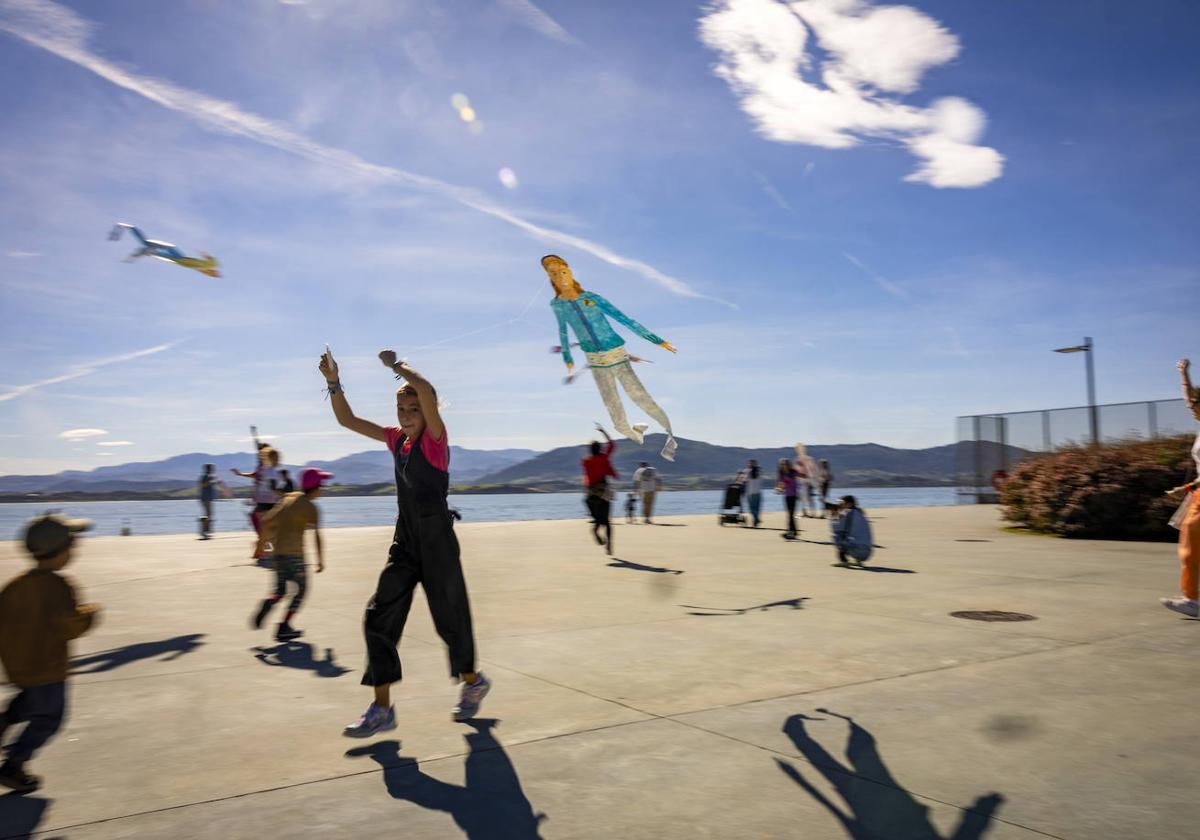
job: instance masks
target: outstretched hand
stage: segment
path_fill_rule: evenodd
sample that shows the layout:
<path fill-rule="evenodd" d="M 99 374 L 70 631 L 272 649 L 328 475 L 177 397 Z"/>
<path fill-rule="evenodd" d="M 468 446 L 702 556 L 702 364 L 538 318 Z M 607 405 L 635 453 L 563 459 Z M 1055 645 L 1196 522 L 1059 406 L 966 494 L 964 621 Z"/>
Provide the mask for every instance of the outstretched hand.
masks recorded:
<path fill-rule="evenodd" d="M 379 352 L 378 356 L 385 367 L 387 367 L 390 371 L 395 366 L 398 361 L 398 357 L 395 351 L 388 349 L 386 349 Z"/>
<path fill-rule="evenodd" d="M 338 378 L 338 366 L 330 351 L 320 356 L 319 370 L 328 382 L 335 382 Z"/>
<path fill-rule="evenodd" d="M 1177 368 L 1181 374 L 1187 375 L 1190 367 L 1190 360 L 1187 358 L 1182 358 L 1177 363 Z"/>
<path fill-rule="evenodd" d="M 670 342 L 665 340 L 658 345 L 668 351 L 673 353 L 677 353 L 677 348 Z"/>

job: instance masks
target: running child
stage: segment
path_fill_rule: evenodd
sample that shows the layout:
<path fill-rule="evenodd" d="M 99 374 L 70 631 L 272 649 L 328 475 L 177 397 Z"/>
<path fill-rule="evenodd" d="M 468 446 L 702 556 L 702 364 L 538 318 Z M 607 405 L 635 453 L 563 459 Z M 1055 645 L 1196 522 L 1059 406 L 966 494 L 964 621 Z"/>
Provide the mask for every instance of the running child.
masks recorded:
<path fill-rule="evenodd" d="M 581 461 L 584 475 L 585 493 L 585 503 L 592 518 L 592 532 L 597 543 L 606 547 L 607 554 L 612 555 L 612 529 L 610 515 L 610 494 L 608 478 L 619 478 L 609 459 L 615 450 L 615 443 L 601 424 L 597 423 L 595 428 L 606 438 L 606 445 L 602 448 L 598 441 L 592 441 L 589 446 L 590 456 Z M 602 527 L 605 531 L 605 536 L 599 535 Z"/>
<path fill-rule="evenodd" d="M 326 380 L 334 415 L 341 426 L 387 445 L 394 456 L 398 509 L 394 535 L 388 558 L 364 615 L 364 633 L 368 658 L 361 683 L 374 689 L 374 700 L 360 718 L 343 731 L 349 737 L 367 737 L 397 727 L 389 687 L 402 679 L 401 661 L 397 650 L 418 582 L 423 586 L 436 630 L 449 649 L 450 677 L 462 679 L 459 701 L 452 711 L 453 720 L 464 721 L 474 718 L 492 683 L 476 670 L 474 638 L 468 597 L 450 511 L 447 505 L 449 454 L 447 431 L 440 415 L 436 391 L 430 382 L 387 350 L 378 354 L 384 365 L 407 383 L 396 392 L 398 426 L 383 427 L 353 414 L 339 380 L 337 363 L 327 349 L 318 366 Z"/>
<path fill-rule="evenodd" d="M 275 592 L 262 601 L 253 619 L 253 625 L 256 629 L 261 627 L 268 613 L 287 593 L 289 583 L 294 584 L 295 592 L 289 604 L 283 620 L 278 626 L 275 636 L 276 641 L 286 642 L 303 635 L 290 624 L 302 604 L 307 588 L 307 579 L 303 540 L 305 531 L 312 529 L 317 553 L 316 573 L 324 571 L 323 547 L 319 527 L 319 510 L 314 502 L 321 494 L 323 483 L 333 477 L 332 473 L 308 467 L 301 474 L 301 490 L 289 493 L 274 507 L 262 516 L 263 525 L 271 524 L 275 535 L 273 560 L 276 574 Z"/>
<path fill-rule="evenodd" d="M 635 522 L 636 500 L 634 493 L 628 493 L 625 503 L 626 519 L 627 524 L 632 524 Z"/>
<path fill-rule="evenodd" d="M 27 762 L 60 728 L 64 719 L 70 641 L 90 631 L 100 611 L 96 604 L 78 604 L 72 583 L 57 573 L 72 561 L 75 535 L 92 527 L 88 520 L 71 520 L 50 514 L 30 520 L 25 529 L 24 543 L 35 564 L 31 570 L 10 580 L 0 593 L 0 659 L 9 680 L 19 690 L 0 719 L 0 744 L 7 729 L 25 723 L 25 727 L 7 749 L 7 758 L 0 768 L 0 784 L 22 794 L 38 790 L 42 780 L 26 771 Z"/>

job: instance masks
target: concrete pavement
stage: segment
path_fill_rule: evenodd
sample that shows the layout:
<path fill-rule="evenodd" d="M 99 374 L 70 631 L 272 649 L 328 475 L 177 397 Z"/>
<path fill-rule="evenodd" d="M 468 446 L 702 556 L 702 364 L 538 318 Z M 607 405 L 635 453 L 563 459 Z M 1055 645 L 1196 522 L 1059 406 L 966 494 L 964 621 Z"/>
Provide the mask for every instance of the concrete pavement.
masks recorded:
<path fill-rule="evenodd" d="M 246 623 L 271 574 L 248 561 L 249 535 L 87 538 L 68 574 L 105 609 L 103 625 L 77 643 L 68 725 L 32 765 L 47 783 L 35 797 L 0 797 L 0 837 L 125 838 L 355 837 L 387 833 L 413 838 L 958 838 L 1174 838 L 1194 835 L 1197 815 L 1194 757 L 1200 745 L 1198 623 L 1169 613 L 1155 601 L 1174 590 L 1178 566 L 1170 545 L 1068 541 L 1004 533 L 993 507 L 875 510 L 877 552 L 867 571 L 837 568 L 821 521 L 803 520 L 806 542 L 783 542 L 777 513 L 760 532 L 718 526 L 715 515 L 664 519 L 661 526 L 617 526 L 616 560 L 604 556 L 580 521 L 459 524 L 482 666 L 496 685 L 474 724 L 453 724 L 445 653 L 419 594 L 401 650 L 407 678 L 394 692 L 399 730 L 361 743 L 339 734 L 371 698 L 358 683 L 362 661 L 359 616 L 387 551 L 389 527 L 325 531 L 328 569 L 312 578 L 299 641 L 282 647 Z M 994 609 L 1033 614 L 1033 622 L 983 623 L 950 617 L 951 611 Z M 25 565 L 15 542 L 0 545 L 0 573 L 6 579 Z"/>

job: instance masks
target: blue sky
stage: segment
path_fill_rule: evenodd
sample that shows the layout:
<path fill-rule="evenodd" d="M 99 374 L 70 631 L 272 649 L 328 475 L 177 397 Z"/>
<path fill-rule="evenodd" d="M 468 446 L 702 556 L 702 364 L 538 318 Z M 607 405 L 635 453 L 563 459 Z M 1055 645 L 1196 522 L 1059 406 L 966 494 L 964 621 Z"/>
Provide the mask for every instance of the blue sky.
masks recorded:
<path fill-rule="evenodd" d="M 1082 359 L 1048 352 L 1092 334 L 1102 403 L 1175 396 L 1174 359 L 1191 352 L 1199 245 L 1195 234 L 1200 68 L 1193 56 L 1200 9 L 1190 1 L 921 2 L 889 7 L 860 0 L 578 3 L 561 0 L 342 0 L 207 2 L 0 2 L 0 247 L 0 352 L 0 472 L 18 474 L 245 447 L 249 422 L 277 439 L 289 461 L 333 457 L 369 446 L 333 424 L 314 365 L 326 342 L 333 345 L 354 410 L 382 422 L 391 416 L 391 381 L 373 354 L 392 346 L 440 387 L 453 442 L 466 446 L 546 448 L 586 440 L 604 408 L 587 378 L 564 387 L 541 254 L 562 253 L 580 280 L 680 347 L 676 357 L 631 338 L 630 349 L 655 361 L 637 369 L 683 437 L 746 445 L 859 442 L 922 447 L 950 442 L 955 415 L 1083 403 Z M 214 280 L 160 261 L 121 262 L 133 245 L 104 238 L 113 221 L 139 223 L 149 235 L 220 258 L 225 276 Z M 451 103 L 456 93 L 470 100 L 472 124 Z"/>

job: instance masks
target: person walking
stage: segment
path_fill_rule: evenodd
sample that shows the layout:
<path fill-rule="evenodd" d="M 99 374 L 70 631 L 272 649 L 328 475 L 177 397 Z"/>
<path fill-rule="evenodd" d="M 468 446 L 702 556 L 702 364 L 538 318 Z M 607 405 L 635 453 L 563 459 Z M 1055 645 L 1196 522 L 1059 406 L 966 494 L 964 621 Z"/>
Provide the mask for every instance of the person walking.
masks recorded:
<path fill-rule="evenodd" d="M 216 494 L 220 483 L 214 471 L 214 464 L 209 463 L 204 465 L 203 470 L 198 480 L 199 496 L 203 514 L 200 520 L 200 539 L 205 540 L 210 539 L 214 524 L 213 505 L 216 499 Z"/>
<path fill-rule="evenodd" d="M 797 498 L 798 472 L 790 459 L 782 458 L 778 464 L 776 487 L 776 493 L 783 495 L 787 514 L 787 528 L 782 536 L 786 539 L 794 539 L 800 534 L 796 524 L 795 514 Z"/>
<path fill-rule="evenodd" d="M 762 480 L 758 463 L 755 459 L 749 459 L 744 486 L 744 494 L 752 520 L 752 527 L 758 528 L 761 523 L 762 488 Z"/>
<path fill-rule="evenodd" d="M 1192 618 L 1200 617 L 1200 501 L 1197 497 L 1200 486 L 1200 477 L 1167 492 L 1174 494 L 1183 493 L 1186 510 L 1179 525 L 1178 555 L 1181 563 L 1180 586 L 1181 596 L 1161 598 L 1160 602 L 1166 608 Z M 1192 385 L 1189 374 L 1190 360 L 1185 357 L 1176 364 L 1180 374 L 1185 401 L 1195 420 L 1200 421 L 1200 391 Z M 1191 450 L 1196 470 L 1200 475 L 1200 434 L 1198 434 Z"/>
<path fill-rule="evenodd" d="M 661 488 L 661 479 L 657 470 L 647 462 L 642 461 L 632 477 L 635 491 L 641 495 L 643 517 L 645 524 L 652 524 L 652 518 L 656 494 Z"/>
<path fill-rule="evenodd" d="M 615 443 L 601 424 L 597 423 L 596 428 L 605 438 L 606 444 L 603 448 L 598 441 L 592 441 L 589 446 L 590 456 L 582 460 L 586 496 L 585 503 L 592 517 L 592 532 L 597 543 L 606 547 L 607 554 L 612 555 L 612 531 L 610 515 L 610 492 L 608 478 L 619 478 L 609 459 L 615 450 Z M 606 532 L 602 538 L 600 528 Z"/>
<path fill-rule="evenodd" d="M 828 459 L 820 459 L 817 473 L 821 510 L 823 519 L 827 514 L 829 502 L 829 491 L 833 480 L 833 476 Z"/>

